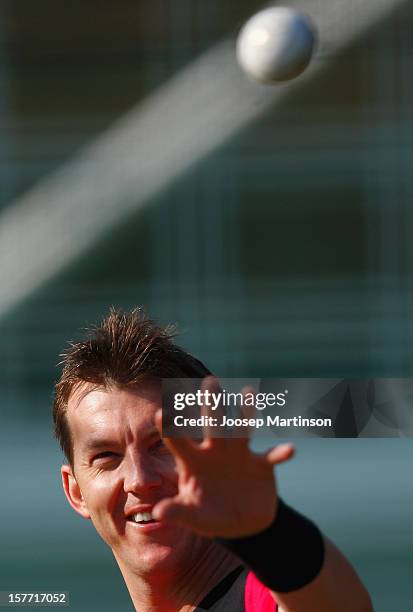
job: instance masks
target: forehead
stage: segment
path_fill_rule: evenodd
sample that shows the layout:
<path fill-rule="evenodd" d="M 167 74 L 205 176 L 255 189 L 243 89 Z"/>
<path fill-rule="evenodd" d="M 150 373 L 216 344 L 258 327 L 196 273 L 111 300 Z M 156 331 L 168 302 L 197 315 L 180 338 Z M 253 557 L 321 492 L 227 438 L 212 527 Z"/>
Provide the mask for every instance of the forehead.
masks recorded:
<path fill-rule="evenodd" d="M 137 437 L 144 436 L 154 430 L 154 415 L 161 407 L 161 396 L 160 385 L 151 382 L 144 384 L 137 389 L 123 389 L 115 387 L 106 389 L 102 388 L 96 388 L 91 385 L 84 386 L 76 391 L 69 399 L 67 410 L 67 417 L 72 436 L 74 448 L 91 437 L 108 436 L 117 437 L 129 434 Z"/>

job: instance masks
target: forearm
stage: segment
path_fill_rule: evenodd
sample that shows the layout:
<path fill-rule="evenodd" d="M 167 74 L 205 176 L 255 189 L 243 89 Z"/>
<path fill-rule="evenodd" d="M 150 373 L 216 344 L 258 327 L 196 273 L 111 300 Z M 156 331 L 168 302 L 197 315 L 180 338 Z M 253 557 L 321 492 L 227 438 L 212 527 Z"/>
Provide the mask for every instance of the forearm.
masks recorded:
<path fill-rule="evenodd" d="M 252 570 L 263 584 L 269 588 L 276 600 L 285 612 L 364 612 L 370 612 L 372 608 L 368 595 L 350 564 L 332 543 L 325 539 L 316 525 L 311 521 L 285 504 L 280 499 L 276 516 L 272 524 L 264 531 L 244 538 L 221 540 L 223 544 L 231 550 Z"/>
<path fill-rule="evenodd" d="M 373 607 L 368 593 L 351 565 L 333 543 L 325 538 L 325 556 L 322 568 L 317 577 L 308 584 L 297 590 L 288 592 L 272 592 L 283 612 L 350 612 L 373 612 Z"/>

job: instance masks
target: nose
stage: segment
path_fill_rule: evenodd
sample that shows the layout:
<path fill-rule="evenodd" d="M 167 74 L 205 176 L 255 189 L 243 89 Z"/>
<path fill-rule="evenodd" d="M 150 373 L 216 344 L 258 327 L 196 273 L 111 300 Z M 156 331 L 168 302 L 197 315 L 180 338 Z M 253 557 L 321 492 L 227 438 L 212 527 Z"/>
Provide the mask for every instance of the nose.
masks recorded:
<path fill-rule="evenodd" d="M 129 455 L 128 459 L 125 463 L 124 482 L 124 491 L 127 493 L 133 493 L 138 494 L 150 489 L 160 486 L 162 479 L 161 475 L 154 464 L 153 459 L 149 456 L 134 452 Z"/>

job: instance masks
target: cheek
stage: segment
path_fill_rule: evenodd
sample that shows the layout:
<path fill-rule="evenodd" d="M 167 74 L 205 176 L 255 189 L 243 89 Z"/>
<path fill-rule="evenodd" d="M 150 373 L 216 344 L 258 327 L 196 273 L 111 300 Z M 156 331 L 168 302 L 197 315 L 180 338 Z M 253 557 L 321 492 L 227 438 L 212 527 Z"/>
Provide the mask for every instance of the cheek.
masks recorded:
<path fill-rule="evenodd" d="M 105 473 L 97 476 L 86 486 L 84 497 L 89 510 L 92 516 L 98 516 L 114 509 L 116 505 L 119 492 L 121 488 L 121 480 L 119 476 L 117 476 L 115 471 L 109 473 Z"/>

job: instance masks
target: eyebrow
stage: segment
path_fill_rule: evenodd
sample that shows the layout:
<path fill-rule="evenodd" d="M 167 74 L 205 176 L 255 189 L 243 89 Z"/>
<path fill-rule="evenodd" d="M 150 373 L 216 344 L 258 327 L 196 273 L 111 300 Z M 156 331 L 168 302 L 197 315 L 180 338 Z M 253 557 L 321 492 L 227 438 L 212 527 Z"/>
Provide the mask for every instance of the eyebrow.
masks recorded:
<path fill-rule="evenodd" d="M 87 452 L 98 450 L 116 445 L 114 440 L 106 439 L 102 439 L 98 438 L 94 439 L 92 438 L 85 443 L 84 450 Z"/>
<path fill-rule="evenodd" d="M 118 444 L 116 440 L 108 438 L 91 438 L 87 440 L 84 446 L 84 451 L 89 452 L 99 450 L 117 445 Z M 145 439 L 149 440 L 156 436 L 160 437 L 159 431 L 155 427 L 149 430 L 145 436 Z"/>

